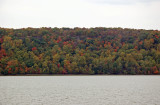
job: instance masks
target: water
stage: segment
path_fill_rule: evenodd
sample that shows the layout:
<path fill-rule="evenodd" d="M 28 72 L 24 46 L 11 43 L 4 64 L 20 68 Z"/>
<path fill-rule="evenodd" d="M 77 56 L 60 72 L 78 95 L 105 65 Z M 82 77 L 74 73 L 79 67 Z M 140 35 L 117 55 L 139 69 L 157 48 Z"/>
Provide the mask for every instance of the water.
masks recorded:
<path fill-rule="evenodd" d="M 160 76 L 4 76 L 6 77 L 2 76 L 0 78 L 0 105 L 160 105 Z"/>

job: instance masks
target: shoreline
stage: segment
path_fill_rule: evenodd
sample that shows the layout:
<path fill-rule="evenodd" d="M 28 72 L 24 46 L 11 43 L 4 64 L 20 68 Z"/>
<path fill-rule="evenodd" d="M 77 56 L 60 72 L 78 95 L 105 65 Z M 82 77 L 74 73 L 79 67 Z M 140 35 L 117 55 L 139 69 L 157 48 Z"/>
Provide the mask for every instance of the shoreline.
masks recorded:
<path fill-rule="evenodd" d="M 91 74 L 93 75 L 85 74 L 20 74 L 10 75 L 6 75 L 0 74 L 0 76 L 152 76 L 150 75 L 155 76 L 159 76 L 160 74 L 152 74 L 148 75 L 147 73 L 147 75 L 143 74 L 138 74 L 134 75 L 130 74 Z"/>

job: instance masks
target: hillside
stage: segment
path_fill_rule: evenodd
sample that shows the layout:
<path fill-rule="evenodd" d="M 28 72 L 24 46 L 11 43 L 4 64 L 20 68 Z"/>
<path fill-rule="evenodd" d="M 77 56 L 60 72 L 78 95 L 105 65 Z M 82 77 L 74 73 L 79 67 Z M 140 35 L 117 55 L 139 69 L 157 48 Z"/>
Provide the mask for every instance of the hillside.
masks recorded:
<path fill-rule="evenodd" d="M 160 74 L 160 31 L 154 30 L 141 30 L 133 29 L 111 28 L 105 28 L 101 27 L 95 28 L 47 28 L 32 28 L 14 29 L 0 28 L 0 73 L 5 75 L 10 74 Z"/>

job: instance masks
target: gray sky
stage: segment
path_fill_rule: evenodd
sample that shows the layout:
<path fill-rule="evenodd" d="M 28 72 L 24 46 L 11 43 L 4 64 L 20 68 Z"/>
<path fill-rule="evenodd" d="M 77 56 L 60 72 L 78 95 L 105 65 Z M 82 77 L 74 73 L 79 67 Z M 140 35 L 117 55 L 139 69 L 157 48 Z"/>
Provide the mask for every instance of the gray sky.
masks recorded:
<path fill-rule="evenodd" d="M 160 0 L 0 0 L 0 27 L 11 28 L 17 28 L 36 27 L 34 28 L 41 27 L 72 27 L 70 28 L 77 27 L 117 27 L 127 28 L 146 29 L 156 29 L 160 30 Z"/>

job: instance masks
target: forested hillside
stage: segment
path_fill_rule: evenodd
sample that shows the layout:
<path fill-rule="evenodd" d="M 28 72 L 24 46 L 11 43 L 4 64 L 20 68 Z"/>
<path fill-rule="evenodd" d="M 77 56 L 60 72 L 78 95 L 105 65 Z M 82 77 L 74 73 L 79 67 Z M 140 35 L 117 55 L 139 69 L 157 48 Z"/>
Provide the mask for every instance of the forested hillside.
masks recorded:
<path fill-rule="evenodd" d="M 133 29 L 111 28 L 105 28 L 101 27 L 97 28 L 47 28 L 34 28 L 12 29 L 0 28 L 0 73 L 3 74 L 160 74 L 160 31 L 154 30 L 139 30 Z"/>

